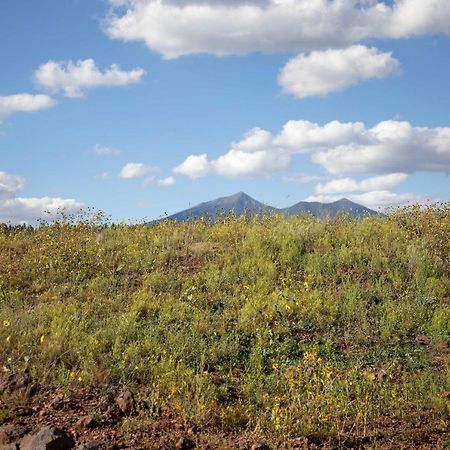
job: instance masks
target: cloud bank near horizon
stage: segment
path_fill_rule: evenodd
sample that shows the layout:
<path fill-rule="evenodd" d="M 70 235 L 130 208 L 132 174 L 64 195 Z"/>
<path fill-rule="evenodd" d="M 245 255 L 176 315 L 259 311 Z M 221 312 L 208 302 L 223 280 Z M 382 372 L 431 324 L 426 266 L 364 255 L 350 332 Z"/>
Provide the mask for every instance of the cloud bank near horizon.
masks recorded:
<path fill-rule="evenodd" d="M 19 176 L 0 171 L 0 222 L 9 223 L 13 225 L 22 224 L 35 224 L 37 219 L 53 219 L 61 212 L 74 213 L 84 207 L 84 204 L 74 199 L 67 199 L 56 197 L 21 197 L 17 196 L 18 192 L 24 188 L 25 184 L 25 179 Z"/>

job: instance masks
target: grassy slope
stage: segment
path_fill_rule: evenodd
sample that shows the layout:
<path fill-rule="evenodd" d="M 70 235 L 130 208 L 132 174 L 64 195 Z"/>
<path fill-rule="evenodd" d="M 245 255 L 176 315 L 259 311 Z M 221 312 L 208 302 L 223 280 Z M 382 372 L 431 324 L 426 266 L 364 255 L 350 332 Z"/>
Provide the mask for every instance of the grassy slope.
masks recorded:
<path fill-rule="evenodd" d="M 387 219 L 371 218 L 359 222 L 341 218 L 324 223 L 310 217 L 284 219 L 276 217 L 261 220 L 228 218 L 215 226 L 200 222 L 186 224 L 163 222 L 154 226 L 98 226 L 88 221 L 72 225 L 63 221 L 37 230 L 0 227 L 0 319 L 6 321 L 0 331 L 0 365 L 12 372 L 28 368 L 35 379 L 45 384 L 95 386 L 103 383 L 131 386 L 139 400 L 139 415 L 127 424 L 141 428 L 169 411 L 187 423 L 204 429 L 253 430 L 275 442 L 278 436 L 308 436 L 323 442 L 341 442 L 346 438 L 359 439 L 367 436 L 374 440 L 388 419 L 407 431 L 426 421 L 448 426 L 450 401 L 445 391 L 450 391 L 450 204 L 421 211 L 416 208 L 399 211 Z"/>

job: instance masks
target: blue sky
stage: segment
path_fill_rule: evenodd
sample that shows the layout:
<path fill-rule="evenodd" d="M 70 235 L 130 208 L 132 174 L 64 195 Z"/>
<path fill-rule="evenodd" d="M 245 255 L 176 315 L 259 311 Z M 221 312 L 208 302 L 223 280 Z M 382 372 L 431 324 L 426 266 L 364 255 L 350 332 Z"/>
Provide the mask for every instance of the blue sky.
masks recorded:
<path fill-rule="evenodd" d="M 358 6 L 353 0 L 265 0 L 260 2 L 235 0 L 39 0 L 2 0 L 0 12 L 0 222 L 27 222 L 62 207 L 73 211 L 83 205 L 102 209 L 116 219 L 138 220 L 175 212 L 200 202 L 241 191 L 275 206 L 285 207 L 303 199 L 329 201 L 346 197 L 373 208 L 430 200 L 448 200 L 450 196 L 450 5 L 448 0 L 399 0 L 395 2 L 368 1 Z"/>

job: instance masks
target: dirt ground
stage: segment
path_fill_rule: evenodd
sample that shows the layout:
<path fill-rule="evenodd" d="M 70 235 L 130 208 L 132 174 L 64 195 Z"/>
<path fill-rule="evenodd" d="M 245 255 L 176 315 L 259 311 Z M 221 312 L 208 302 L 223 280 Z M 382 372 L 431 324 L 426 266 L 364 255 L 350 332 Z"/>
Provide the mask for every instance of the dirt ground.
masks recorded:
<path fill-rule="evenodd" d="M 282 449 L 337 449 L 341 448 L 378 449 L 443 449 L 450 448 L 450 424 L 441 420 L 419 416 L 403 421 L 382 417 L 367 429 L 366 437 L 362 439 L 355 439 L 351 429 L 331 442 L 318 436 L 310 436 L 298 438 L 278 438 L 258 436 L 249 432 L 237 433 L 214 429 L 197 429 L 190 427 L 174 416 L 168 415 L 160 417 L 156 420 L 149 420 L 136 413 L 132 397 L 129 404 L 118 401 L 120 391 L 108 386 L 91 389 L 82 388 L 61 390 L 57 388 L 31 385 L 3 395 L 0 399 L 0 437 L 2 427 L 14 428 L 21 435 L 27 434 L 46 426 L 60 428 L 73 438 L 77 446 L 95 442 L 98 449 L 163 449 L 167 450 L 212 449 L 260 450 L 273 448 Z M 0 450 L 6 442 L 0 442 Z"/>

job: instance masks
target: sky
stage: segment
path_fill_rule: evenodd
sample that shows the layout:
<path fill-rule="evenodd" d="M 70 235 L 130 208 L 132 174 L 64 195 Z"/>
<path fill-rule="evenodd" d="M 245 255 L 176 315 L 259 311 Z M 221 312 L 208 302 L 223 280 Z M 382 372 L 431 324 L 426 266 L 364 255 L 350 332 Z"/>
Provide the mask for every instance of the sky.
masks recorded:
<path fill-rule="evenodd" d="M 449 0 L 66 0 L 0 0 L 0 223 L 34 223 L 39 217 L 52 218 L 62 209 L 70 213 L 89 206 L 104 212 L 115 220 L 138 221 L 158 218 L 208 200 L 242 191 L 271 206 L 286 207 L 302 200 L 331 202 L 344 197 L 380 211 L 396 205 L 450 200 L 450 4 Z"/>

